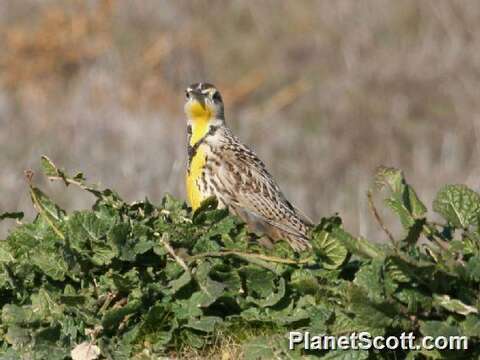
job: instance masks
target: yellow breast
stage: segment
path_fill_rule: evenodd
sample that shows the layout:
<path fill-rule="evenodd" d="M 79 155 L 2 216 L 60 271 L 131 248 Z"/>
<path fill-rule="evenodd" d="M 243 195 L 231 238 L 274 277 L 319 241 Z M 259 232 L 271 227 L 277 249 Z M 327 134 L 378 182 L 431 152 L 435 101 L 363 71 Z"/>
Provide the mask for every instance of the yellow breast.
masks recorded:
<path fill-rule="evenodd" d="M 206 160 L 206 155 L 201 146 L 200 146 L 191 160 L 186 178 L 186 183 L 187 197 L 192 209 L 196 210 L 204 199 L 198 185 L 198 181 L 201 177 Z M 187 113 L 192 122 L 192 133 L 189 145 L 193 146 L 205 136 L 209 129 L 209 125 L 212 115 L 211 109 L 202 107 L 199 103 L 194 102 L 187 107 Z"/>
<path fill-rule="evenodd" d="M 201 176 L 205 163 L 206 156 L 203 150 L 199 149 L 195 155 L 192 159 L 190 165 L 190 170 L 186 177 L 186 186 L 188 199 L 191 206 L 194 210 L 198 208 L 203 200 L 204 200 L 199 188 L 197 181 Z"/>

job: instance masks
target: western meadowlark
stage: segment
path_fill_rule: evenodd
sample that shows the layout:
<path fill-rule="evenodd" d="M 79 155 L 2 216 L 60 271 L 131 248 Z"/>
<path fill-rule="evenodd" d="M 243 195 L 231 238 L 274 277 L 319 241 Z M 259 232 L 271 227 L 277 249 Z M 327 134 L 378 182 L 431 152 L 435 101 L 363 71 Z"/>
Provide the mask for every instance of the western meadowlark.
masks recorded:
<path fill-rule="evenodd" d="M 186 177 L 186 185 L 189 202 L 193 209 L 198 208 L 203 200 L 211 196 L 215 196 L 220 207 L 226 207 L 249 225 L 252 230 L 267 235 L 272 242 L 284 238 L 295 251 L 301 251 L 311 247 L 307 234 L 312 225 L 306 217 L 287 200 L 263 163 L 254 152 L 242 143 L 225 124 L 224 107 L 221 95 L 213 85 L 206 83 L 196 83 L 187 88 L 185 110 L 188 120 L 188 165 Z"/>

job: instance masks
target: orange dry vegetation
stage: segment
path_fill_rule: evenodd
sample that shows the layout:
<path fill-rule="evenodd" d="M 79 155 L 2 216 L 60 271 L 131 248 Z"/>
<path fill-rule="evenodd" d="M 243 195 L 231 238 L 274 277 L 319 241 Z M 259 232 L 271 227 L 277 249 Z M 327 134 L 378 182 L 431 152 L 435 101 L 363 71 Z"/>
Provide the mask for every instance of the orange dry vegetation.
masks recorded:
<path fill-rule="evenodd" d="M 75 9 L 64 9 L 57 7 L 49 7 L 41 10 L 38 17 L 28 24 L 14 25 L 6 28 L 3 33 L 3 43 L 5 47 L 0 58 L 3 84 L 10 90 L 30 84 L 45 85 L 44 81 L 53 81 L 74 76 L 82 66 L 86 66 L 91 63 L 107 50 L 111 43 L 110 38 L 111 1 L 103 1 L 94 9 L 89 11 L 79 2 Z"/>

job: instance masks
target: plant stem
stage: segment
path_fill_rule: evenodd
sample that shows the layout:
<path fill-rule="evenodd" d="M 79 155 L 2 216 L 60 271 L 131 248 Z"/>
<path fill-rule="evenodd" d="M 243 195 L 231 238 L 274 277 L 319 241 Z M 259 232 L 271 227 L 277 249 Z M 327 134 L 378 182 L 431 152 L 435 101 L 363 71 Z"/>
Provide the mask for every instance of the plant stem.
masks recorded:
<path fill-rule="evenodd" d="M 384 223 L 377 210 L 374 203 L 373 198 L 372 192 L 370 189 L 367 193 L 369 208 L 371 211 L 374 217 L 379 225 L 386 234 L 389 239 L 392 243 L 392 244 L 396 244 L 396 242 L 393 236 Z"/>

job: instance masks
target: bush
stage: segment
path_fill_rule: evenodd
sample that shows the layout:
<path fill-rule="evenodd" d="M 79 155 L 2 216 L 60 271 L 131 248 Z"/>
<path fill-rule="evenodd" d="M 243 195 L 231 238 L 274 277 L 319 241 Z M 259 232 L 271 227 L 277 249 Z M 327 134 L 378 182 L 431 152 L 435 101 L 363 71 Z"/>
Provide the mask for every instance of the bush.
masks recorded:
<path fill-rule="evenodd" d="M 258 246 L 255 238 L 238 219 L 217 208 L 215 199 L 209 199 L 193 214 L 183 202 L 166 195 L 158 207 L 146 200 L 127 205 L 114 191 L 97 189 L 87 183 L 83 175 L 69 176 L 44 156 L 41 165 L 46 176 L 82 188 L 96 197 L 92 210 L 75 211 L 67 214 L 30 181 L 30 195 L 38 214 L 33 222 L 21 224 L 13 229 L 6 240 L 0 242 L 0 291 L 1 295 L 0 352 L 3 358 L 93 359 L 99 356 L 112 359 L 149 358 L 180 353 L 183 349 L 196 349 L 200 355 L 227 337 L 242 345 L 242 356 L 248 359 L 312 356 L 328 359 L 407 358 L 472 358 L 480 355 L 479 285 L 480 281 L 480 234 L 479 230 L 480 196 L 463 185 L 448 185 L 439 191 L 432 208 L 446 220 L 438 224 L 428 220 L 426 208 L 398 169 L 382 168 L 377 175 L 375 191 L 386 190 L 385 204 L 397 214 L 405 231 L 404 236 L 397 240 L 384 228 L 391 240 L 389 244 L 377 245 L 351 235 L 343 229 L 339 217 L 324 218 L 312 231 L 313 252 L 299 255 L 293 253 L 286 243 L 280 242 L 271 250 Z M 288 350 L 287 331 L 308 331 L 313 334 L 342 335 L 367 331 L 374 335 L 399 335 L 403 332 L 413 332 L 419 340 L 422 336 L 464 335 L 469 338 L 469 350 L 462 352 L 417 349 L 410 351 L 383 352 L 372 350 L 322 351 Z M 5 213 L 0 218 L 21 218 L 21 213 Z M 372 203 L 373 214 L 382 222 Z"/>

